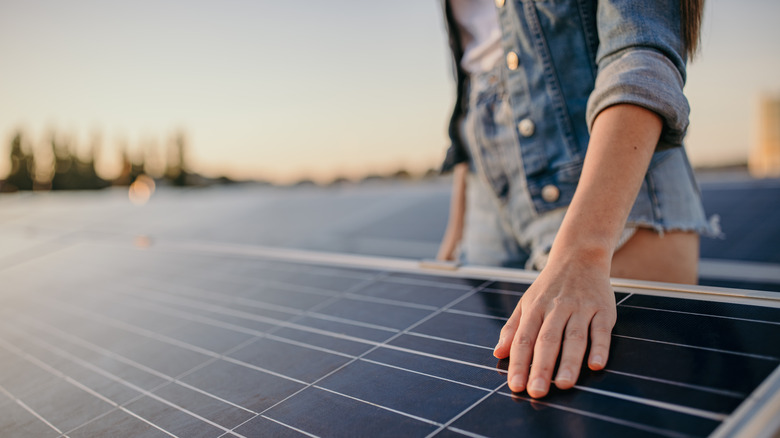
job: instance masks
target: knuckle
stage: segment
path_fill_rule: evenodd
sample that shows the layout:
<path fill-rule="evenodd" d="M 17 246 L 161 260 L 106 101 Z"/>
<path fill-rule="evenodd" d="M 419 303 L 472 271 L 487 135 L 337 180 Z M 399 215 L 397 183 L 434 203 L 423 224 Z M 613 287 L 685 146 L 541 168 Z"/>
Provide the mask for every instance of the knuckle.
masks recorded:
<path fill-rule="evenodd" d="M 529 347 L 533 345 L 533 339 L 530 337 L 526 335 L 521 334 L 516 336 L 515 336 L 514 340 L 515 344 L 521 347 Z"/>
<path fill-rule="evenodd" d="M 607 336 L 611 335 L 612 329 L 611 327 L 598 325 L 600 326 L 593 326 L 592 328 L 592 332 L 594 336 Z"/>
<path fill-rule="evenodd" d="M 585 341 L 586 339 L 586 335 L 584 331 L 579 329 L 572 329 L 567 331 L 566 335 L 566 339 L 576 341 Z"/>
<path fill-rule="evenodd" d="M 547 331 L 543 332 L 539 335 L 539 342 L 546 344 L 558 343 L 560 338 L 559 337 L 555 332 Z"/>

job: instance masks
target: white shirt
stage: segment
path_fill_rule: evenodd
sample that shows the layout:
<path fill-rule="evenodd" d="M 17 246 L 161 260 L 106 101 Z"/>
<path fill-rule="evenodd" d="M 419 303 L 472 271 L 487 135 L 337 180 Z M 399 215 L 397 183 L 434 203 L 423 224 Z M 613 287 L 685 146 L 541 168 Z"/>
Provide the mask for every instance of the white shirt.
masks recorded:
<path fill-rule="evenodd" d="M 463 56 L 460 62 L 462 68 L 470 75 L 481 73 L 491 70 L 497 61 L 502 58 L 503 52 L 501 45 L 501 33 L 498 20 L 498 15 L 494 0 L 449 0 L 458 29 L 463 50 Z"/>

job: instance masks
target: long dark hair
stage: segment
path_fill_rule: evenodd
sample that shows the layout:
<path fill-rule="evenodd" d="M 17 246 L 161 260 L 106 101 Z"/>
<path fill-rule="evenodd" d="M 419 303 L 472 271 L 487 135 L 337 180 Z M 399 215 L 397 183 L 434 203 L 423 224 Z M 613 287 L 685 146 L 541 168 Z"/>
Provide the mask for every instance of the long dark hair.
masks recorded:
<path fill-rule="evenodd" d="M 688 56 L 692 58 L 696 52 L 698 48 L 700 40 L 700 33 L 704 4 L 704 0 L 681 0 L 680 4 L 681 12 L 681 21 L 682 35 Z"/>

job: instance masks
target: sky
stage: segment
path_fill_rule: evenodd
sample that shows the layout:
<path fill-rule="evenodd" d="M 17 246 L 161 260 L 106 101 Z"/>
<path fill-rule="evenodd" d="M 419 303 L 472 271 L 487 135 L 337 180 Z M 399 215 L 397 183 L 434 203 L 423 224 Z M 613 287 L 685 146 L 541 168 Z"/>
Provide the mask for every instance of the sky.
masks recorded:
<path fill-rule="evenodd" d="M 438 167 L 447 146 L 446 128 L 454 97 L 454 84 L 439 2 L 435 0 L 396 0 L 391 2 L 243 0 L 209 1 L 160 0 L 108 1 L 0 0 L 0 179 L 9 171 L 8 154 L 12 135 L 21 128 L 31 146 L 44 152 L 53 133 L 86 155 L 93 145 L 99 145 L 98 172 L 109 179 L 119 171 L 120 148 L 126 148 L 132 156 L 155 151 L 159 161 L 178 131 L 186 134 L 188 168 L 206 175 L 270 180 L 283 183 L 305 178 L 326 182 L 340 175 L 356 179 L 371 173 L 388 173 L 404 167 L 415 173 Z M 780 14 L 780 3 L 775 0 L 711 0 L 706 3 L 701 54 L 689 68 L 686 90 L 692 109 L 687 149 L 694 165 L 712 165 L 745 161 L 751 143 L 758 97 L 763 93 L 780 96 L 780 28 L 775 23 Z"/>

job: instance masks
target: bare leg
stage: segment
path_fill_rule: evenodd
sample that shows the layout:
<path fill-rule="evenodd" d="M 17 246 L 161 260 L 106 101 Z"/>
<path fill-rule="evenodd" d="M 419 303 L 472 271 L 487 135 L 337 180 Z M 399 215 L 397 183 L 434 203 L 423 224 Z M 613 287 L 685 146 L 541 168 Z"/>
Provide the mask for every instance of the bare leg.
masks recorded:
<path fill-rule="evenodd" d="M 694 232 L 675 231 L 667 232 L 662 236 L 650 229 L 639 228 L 633 237 L 626 242 L 613 256 L 611 270 L 611 277 L 678 283 L 696 284 L 699 254 L 699 235 Z"/>

